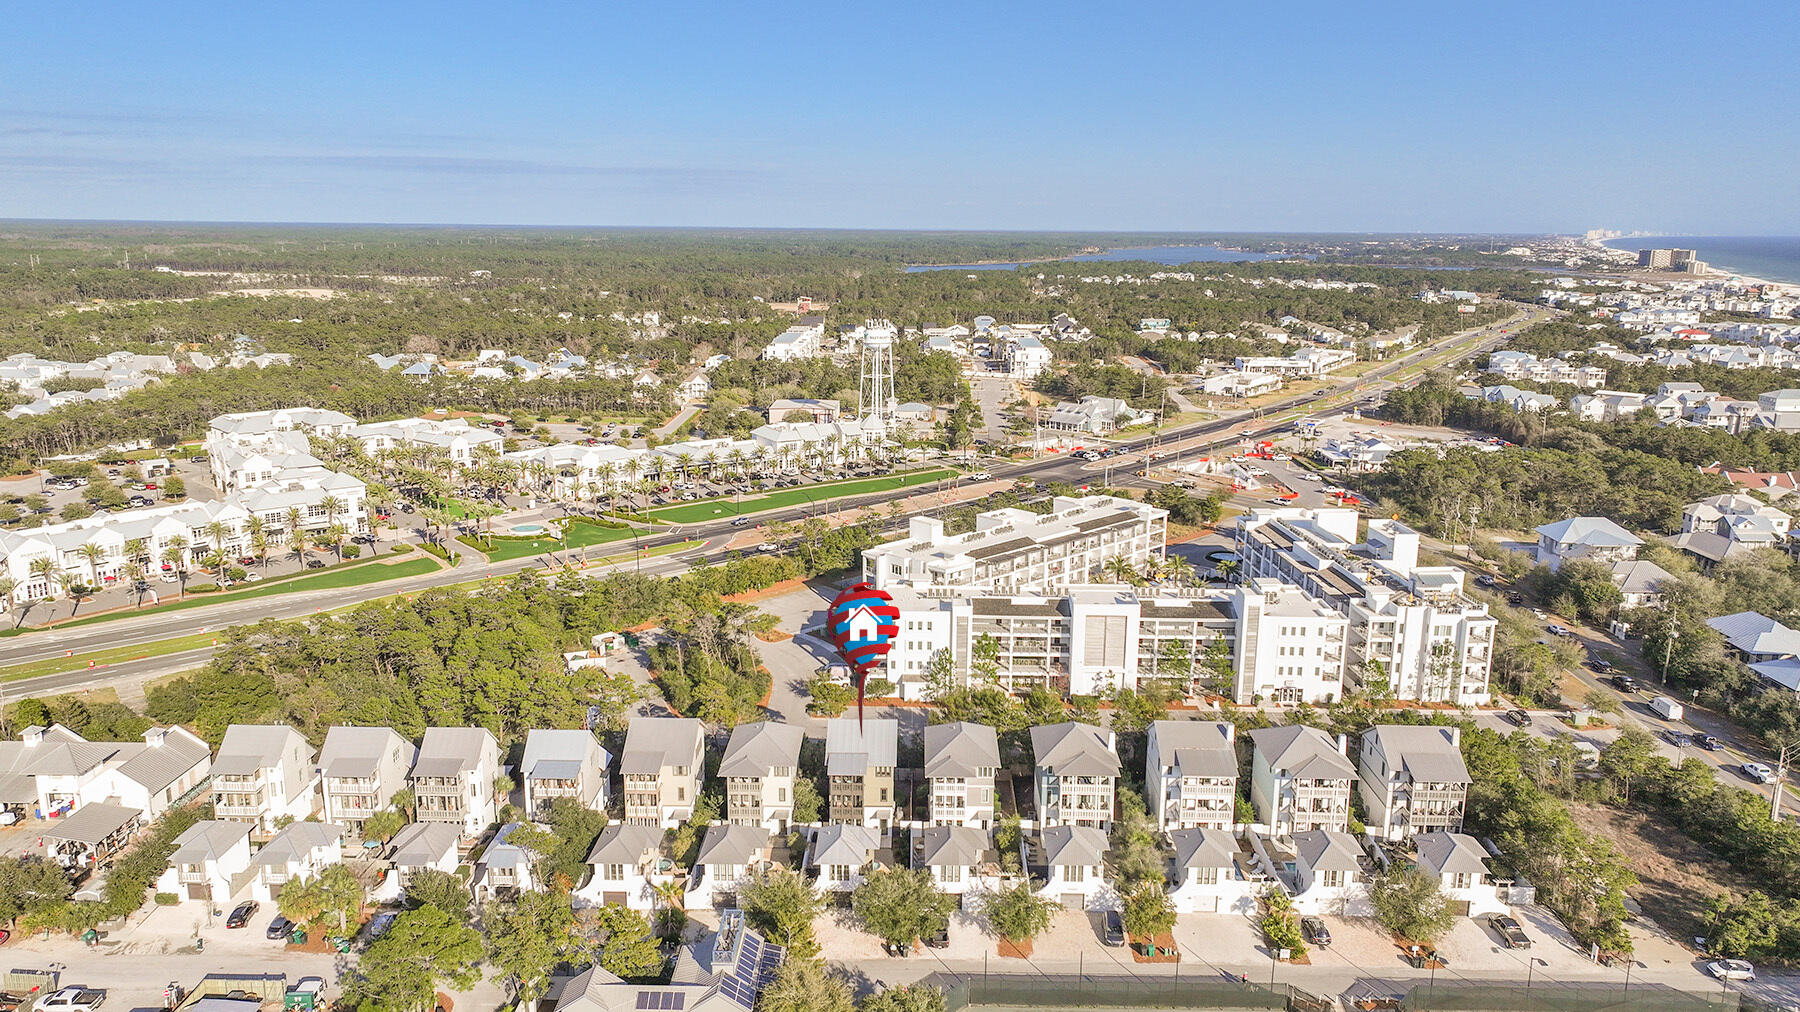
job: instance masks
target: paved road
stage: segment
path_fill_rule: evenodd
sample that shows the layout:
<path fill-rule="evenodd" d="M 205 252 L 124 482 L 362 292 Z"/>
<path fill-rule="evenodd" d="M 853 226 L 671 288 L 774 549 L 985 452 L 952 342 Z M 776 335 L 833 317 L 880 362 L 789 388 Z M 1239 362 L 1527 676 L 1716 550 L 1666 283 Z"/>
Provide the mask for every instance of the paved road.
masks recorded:
<path fill-rule="evenodd" d="M 543 567 L 541 556 L 493 563 L 466 552 L 459 566 L 418 577 L 360 587 L 294 593 L 167 613 L 124 618 L 87 626 L 30 633 L 0 642 L 0 666 L 157 641 L 269 619 L 294 618 L 382 597 Z M 1122 441 L 1118 446 L 1126 453 L 1210 448 L 1288 430 L 1292 420 L 1266 421 L 1298 408 L 1337 409 L 1370 401 L 1394 385 L 1386 378 L 1426 361 L 1458 360 L 1500 344 L 1509 330 L 1555 315 L 1540 307 L 1523 306 L 1514 318 L 1464 333 L 1345 381 L 1335 390 L 1288 398 L 1260 409 L 1252 416 L 1211 420 Z M 84 669 L 6 683 L 8 694 L 51 692 L 113 684 L 141 684 L 142 680 L 202 663 L 201 651 L 93 670 Z M 734 530 L 730 517 L 713 521 L 660 528 L 634 541 L 638 548 L 651 549 L 694 539 L 706 539 L 703 547 L 646 563 L 646 570 L 672 576 L 699 557 L 720 555 Z M 1060 455 L 992 467 L 995 478 L 1029 478 L 1083 484 L 1093 479 L 1084 462 Z M 754 514 L 758 523 L 801 520 L 817 512 L 813 503 Z M 884 492 L 831 501 L 832 510 L 845 510 L 893 501 L 893 492 Z M 920 491 L 951 487 L 956 479 L 944 479 Z M 625 547 L 618 543 L 590 550 L 617 553 Z"/>

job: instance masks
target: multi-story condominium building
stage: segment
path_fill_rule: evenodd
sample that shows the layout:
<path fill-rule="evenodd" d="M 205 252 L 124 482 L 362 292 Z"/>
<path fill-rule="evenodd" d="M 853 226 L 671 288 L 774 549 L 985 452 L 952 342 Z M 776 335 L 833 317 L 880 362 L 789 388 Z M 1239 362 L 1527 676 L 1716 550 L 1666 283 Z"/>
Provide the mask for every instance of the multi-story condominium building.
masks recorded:
<path fill-rule="evenodd" d="M 726 781 L 727 821 L 735 825 L 758 826 L 769 832 L 785 833 L 793 815 L 795 776 L 804 733 L 798 726 L 770 721 L 738 725 L 733 731 L 717 772 Z"/>
<path fill-rule="evenodd" d="M 827 722 L 826 767 L 828 790 L 828 817 L 829 823 L 878 827 L 884 835 L 895 817 L 896 802 L 894 778 L 897 750 L 898 722 L 887 718 L 837 717 Z"/>
<path fill-rule="evenodd" d="M 279 819 L 303 820 L 319 811 L 319 776 L 312 747 L 296 729 L 288 725 L 233 725 L 228 727 L 211 768 L 214 814 L 219 820 L 253 822 L 262 833 L 273 833 Z"/>
<path fill-rule="evenodd" d="M 1354 683 L 1377 676 L 1387 679 L 1389 690 L 1398 698 L 1472 705 L 1488 702 L 1491 654 L 1497 622 L 1482 603 L 1463 594 L 1463 571 L 1456 567 L 1418 565 L 1419 534 L 1395 520 L 1371 520 L 1363 543 L 1357 544 L 1358 515 L 1354 509 L 1261 509 L 1239 518 L 1235 545 L 1246 577 L 1274 577 L 1294 584 L 1348 620 L 1342 672 Z"/>
<path fill-rule="evenodd" d="M 927 725 L 924 735 L 924 774 L 930 783 L 929 820 L 933 827 L 959 826 L 988 830 L 996 824 L 996 780 L 1001 761 L 994 727 L 967 722 Z"/>
<path fill-rule="evenodd" d="M 255 854 L 250 864 L 254 876 L 251 881 L 251 897 L 260 902 L 273 902 L 282 888 L 288 881 L 309 879 L 318 876 L 325 867 L 342 863 L 342 828 L 321 822 L 301 821 L 290 824 L 279 832 Z"/>
<path fill-rule="evenodd" d="M 541 818 L 556 799 L 567 798 L 584 807 L 599 811 L 606 808 L 608 796 L 608 772 L 612 758 L 592 732 L 584 729 L 534 729 L 528 733 L 520 767 L 525 809 L 533 818 Z"/>
<path fill-rule="evenodd" d="M 1171 830 L 1201 827 L 1226 832 L 1234 825 L 1238 766 L 1234 744 L 1235 726 L 1228 722 L 1159 720 L 1152 723 L 1147 735 L 1145 792 L 1148 798 L 1151 816 L 1161 828 Z"/>
<path fill-rule="evenodd" d="M 625 798 L 624 811 L 627 823 L 675 827 L 692 815 L 694 803 L 703 785 L 705 745 L 703 723 L 693 718 L 639 717 L 631 719 L 620 761 Z"/>
<path fill-rule="evenodd" d="M 1347 831 L 1352 783 L 1356 780 L 1356 771 L 1338 743 L 1318 729 L 1300 724 L 1254 730 L 1249 733 L 1253 744 L 1251 774 L 1251 800 L 1259 824 L 1276 836 L 1289 836 L 1311 830 Z"/>
<path fill-rule="evenodd" d="M 1452 726 L 1414 725 L 1375 725 L 1362 735 L 1358 761 L 1360 794 L 1366 814 L 1366 831 L 1371 837 L 1393 841 L 1432 831 L 1459 832 L 1462 826 L 1468 789 L 1472 782 L 1460 751 L 1460 729 Z"/>
<path fill-rule="evenodd" d="M 1008 508 L 978 514 L 974 531 L 960 535 L 946 535 L 942 521 L 922 516 L 911 519 L 908 536 L 863 551 L 863 579 L 884 590 L 899 585 L 1007 590 L 1029 588 L 1044 591 L 1105 579 L 1104 568 L 1110 559 L 1122 558 L 1136 565 L 1163 558 L 1167 511 L 1146 504 L 1109 496 L 1057 496 L 1049 515 Z"/>
<path fill-rule="evenodd" d="M 337 726 L 329 729 L 318 758 L 325 797 L 325 820 L 360 834 L 362 825 L 371 815 L 388 808 L 394 795 L 407 786 L 407 778 L 417 754 L 417 748 L 390 728 Z"/>
<path fill-rule="evenodd" d="M 792 326 L 771 340 L 759 356 L 765 360 L 790 361 L 815 357 L 821 353 L 824 334 L 824 325 L 802 325 Z"/>
<path fill-rule="evenodd" d="M 409 777 L 419 821 L 458 824 L 465 839 L 479 834 L 498 820 L 498 800 L 493 786 L 501 771 L 499 745 L 492 733 L 480 727 L 427 727 Z"/>
<path fill-rule="evenodd" d="M 1072 722 L 1031 728 L 1030 736 L 1035 765 L 1034 780 L 1036 807 L 1040 826 L 1089 826 L 1109 831 L 1113 819 L 1116 784 L 1120 769 L 1112 733 L 1088 724 Z"/>
<path fill-rule="evenodd" d="M 485 427 L 470 426 L 463 418 L 445 419 L 407 418 L 393 421 L 368 423 L 355 426 L 346 434 L 361 442 L 365 451 L 372 454 L 407 446 L 430 447 L 443 455 L 454 468 L 463 469 L 476 462 L 478 449 L 498 454 L 505 439 L 500 433 Z"/>
<path fill-rule="evenodd" d="M 1349 619 L 1326 603 L 1312 597 L 1298 587 L 1274 577 L 1260 576 L 1248 579 L 1233 600 L 1239 621 L 1238 654 L 1230 695 L 1240 704 L 1266 700 L 1289 704 L 1304 702 L 1332 702 L 1343 696 L 1346 641 L 1349 637 Z"/>

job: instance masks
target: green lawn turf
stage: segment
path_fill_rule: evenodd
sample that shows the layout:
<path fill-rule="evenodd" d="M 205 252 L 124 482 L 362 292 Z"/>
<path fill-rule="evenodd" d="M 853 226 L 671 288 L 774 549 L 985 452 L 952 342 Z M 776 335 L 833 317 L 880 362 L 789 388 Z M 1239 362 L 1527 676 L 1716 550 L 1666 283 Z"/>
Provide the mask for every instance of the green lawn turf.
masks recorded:
<path fill-rule="evenodd" d="M 337 589 L 360 586 L 432 572 L 441 567 L 436 559 L 427 556 L 396 563 L 371 563 L 336 568 L 246 588 L 190 595 L 179 600 L 179 586 L 171 585 L 162 593 L 163 603 L 151 608 L 118 611 L 60 624 L 57 629 L 98 623 L 150 612 L 156 613 L 181 610 L 226 602 L 320 589 Z"/>
<path fill-rule="evenodd" d="M 577 549 L 629 539 L 633 532 L 628 528 L 608 528 L 595 524 L 569 520 L 566 525 L 567 543 L 553 537 L 493 537 L 491 549 L 481 549 L 467 538 L 459 538 L 458 542 L 483 554 L 492 562 L 505 561 L 567 549 Z"/>
<path fill-rule="evenodd" d="M 700 522 L 741 513 L 745 514 L 812 503 L 823 505 L 839 498 L 896 490 L 911 491 L 958 473 L 950 469 L 934 469 L 901 474 L 784 489 L 744 497 L 740 506 L 732 496 L 654 509 L 648 514 L 652 519 L 672 523 Z"/>

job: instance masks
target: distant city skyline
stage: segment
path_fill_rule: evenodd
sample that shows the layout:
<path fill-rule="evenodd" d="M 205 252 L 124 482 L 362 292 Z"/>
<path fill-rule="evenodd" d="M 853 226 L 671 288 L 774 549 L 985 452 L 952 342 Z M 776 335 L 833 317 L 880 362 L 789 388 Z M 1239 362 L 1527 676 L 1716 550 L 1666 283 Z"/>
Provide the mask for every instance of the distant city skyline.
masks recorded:
<path fill-rule="evenodd" d="M 13 10 L 0 112 L 0 218 L 1005 230 L 1578 233 L 1592 228 L 1713 236 L 1800 234 L 1800 193 L 1787 182 L 1800 151 L 1800 72 L 1785 50 L 1800 12 L 1774 3 L 1516 4 L 1500 10 L 1440 4 L 1226 6 L 1147 2 L 1114 8 L 1056 0 L 1032 5 L 558 5 L 544 9 L 458 3 L 318 4 L 270 9 L 103 3 Z"/>

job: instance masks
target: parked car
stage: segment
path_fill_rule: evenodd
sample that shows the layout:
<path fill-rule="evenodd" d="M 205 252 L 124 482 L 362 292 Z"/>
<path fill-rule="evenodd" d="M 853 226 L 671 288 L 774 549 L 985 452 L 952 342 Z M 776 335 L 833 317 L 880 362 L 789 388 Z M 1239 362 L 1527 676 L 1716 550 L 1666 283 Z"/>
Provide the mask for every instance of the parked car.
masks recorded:
<path fill-rule="evenodd" d="M 374 915 L 364 927 L 362 933 L 364 943 L 376 941 L 388 932 L 398 915 L 393 912 L 381 912 Z"/>
<path fill-rule="evenodd" d="M 1325 948 L 1330 946 L 1332 939 L 1328 928 L 1321 918 L 1314 916 L 1302 917 L 1301 927 L 1304 938 L 1310 944 L 1318 948 Z"/>
<path fill-rule="evenodd" d="M 1126 938 L 1121 914 L 1117 911 L 1110 910 L 1105 912 L 1103 930 L 1103 941 L 1106 946 L 1117 947 L 1126 945 Z"/>
<path fill-rule="evenodd" d="M 226 928 L 235 929 L 244 927 L 259 909 L 259 904 L 255 901 L 245 901 L 237 906 L 226 919 Z"/>
<path fill-rule="evenodd" d="M 292 934 L 295 928 L 295 923 L 280 914 L 270 922 L 265 932 L 266 938 L 273 940 L 285 939 Z"/>
<path fill-rule="evenodd" d="M 314 558 L 306 560 L 306 568 L 311 569 L 320 569 L 325 568 L 326 564 L 323 560 Z"/>
<path fill-rule="evenodd" d="M 924 946 L 937 949 L 943 949 L 949 947 L 948 920 L 922 939 Z"/>
<path fill-rule="evenodd" d="M 1708 963 L 1705 968 L 1709 974 L 1722 981 L 1756 981 L 1755 967 L 1749 961 L 1735 959 L 1725 959 Z"/>
<path fill-rule="evenodd" d="M 1754 762 L 1748 762 L 1741 765 L 1740 769 L 1746 777 L 1762 784 L 1774 783 L 1776 778 L 1774 770 L 1765 764 Z"/>
<path fill-rule="evenodd" d="M 100 1007 L 106 996 L 106 991 L 102 989 L 92 989 L 76 986 L 62 988 L 46 996 L 37 1003 L 36 1008 L 50 1012 L 89 1012 Z"/>
<path fill-rule="evenodd" d="M 1511 949 L 1523 949 L 1531 947 L 1531 941 L 1515 918 L 1507 915 L 1493 915 L 1488 919 L 1489 926 L 1499 938 L 1504 947 Z"/>
<path fill-rule="evenodd" d="M 1505 717 L 1511 722 L 1519 727 L 1527 727 L 1532 725 L 1532 718 L 1529 713 L 1521 709 L 1514 709 L 1506 712 Z"/>
<path fill-rule="evenodd" d="M 1711 734 L 1701 734 L 1696 742 L 1700 748 L 1710 751 L 1721 751 L 1725 749 L 1725 744 L 1722 740 Z"/>
<path fill-rule="evenodd" d="M 1669 730 L 1665 732 L 1666 739 L 1677 748 L 1692 746 L 1695 742 L 1694 736 L 1687 732 L 1676 730 Z"/>

